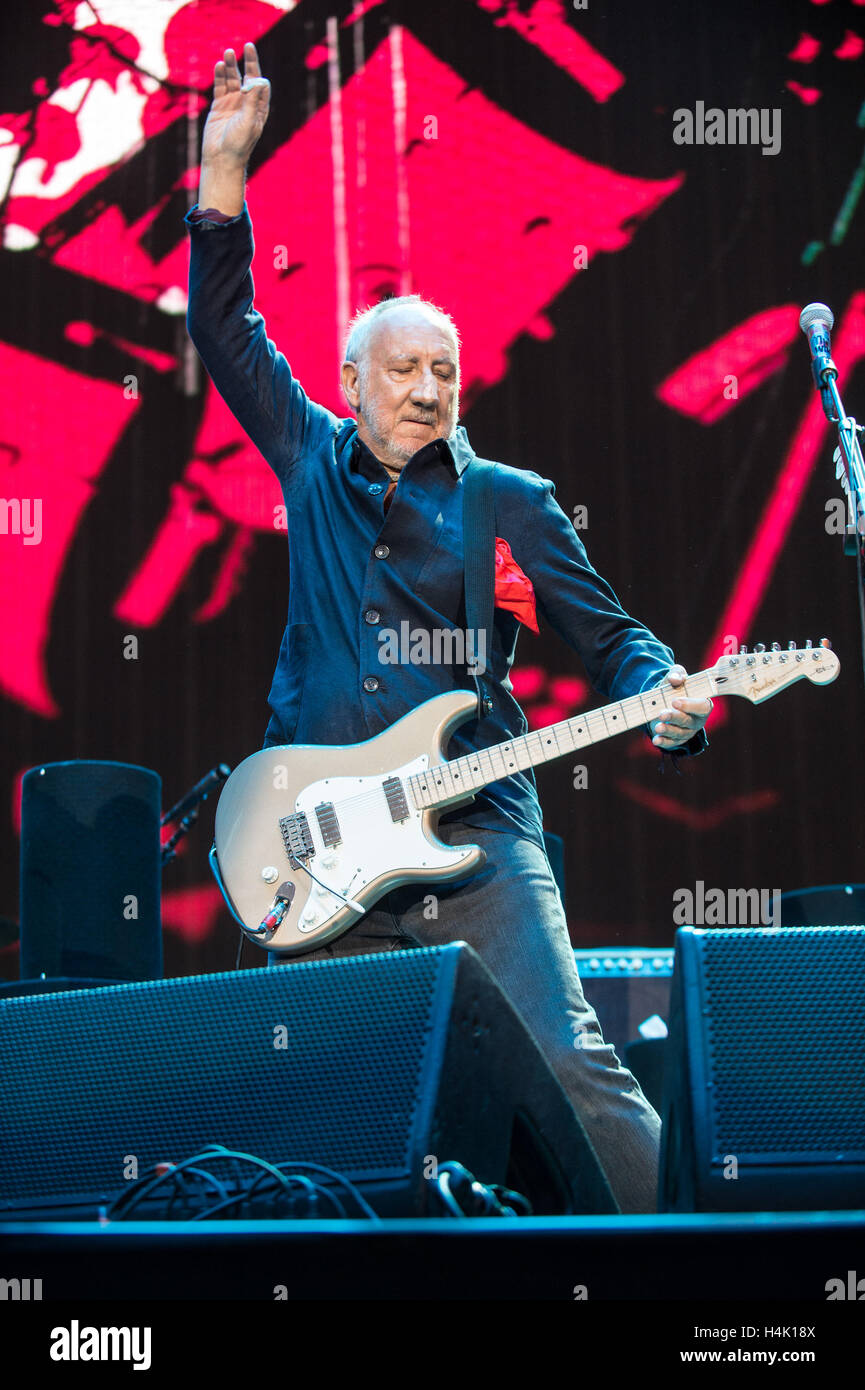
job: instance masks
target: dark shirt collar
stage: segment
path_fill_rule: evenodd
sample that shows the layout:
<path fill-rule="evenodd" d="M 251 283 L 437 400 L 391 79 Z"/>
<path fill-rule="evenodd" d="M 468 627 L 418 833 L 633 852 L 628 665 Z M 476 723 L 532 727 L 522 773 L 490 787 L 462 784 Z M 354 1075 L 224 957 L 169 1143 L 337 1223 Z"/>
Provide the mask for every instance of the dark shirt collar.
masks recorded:
<path fill-rule="evenodd" d="M 414 455 L 410 461 L 412 465 L 421 464 L 431 461 L 437 457 L 451 464 L 459 478 L 470 460 L 472 453 L 464 427 L 458 426 L 450 442 L 440 438 L 425 446 Z M 356 433 L 352 445 L 351 468 L 361 471 L 366 475 L 376 475 L 384 466 Z"/>

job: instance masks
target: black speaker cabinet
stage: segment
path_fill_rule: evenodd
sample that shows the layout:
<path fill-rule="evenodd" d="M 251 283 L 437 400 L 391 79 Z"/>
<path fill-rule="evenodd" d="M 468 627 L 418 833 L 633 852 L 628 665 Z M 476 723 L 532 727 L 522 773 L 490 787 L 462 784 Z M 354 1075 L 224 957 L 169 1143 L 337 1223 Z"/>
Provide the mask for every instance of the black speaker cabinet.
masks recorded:
<path fill-rule="evenodd" d="M 659 1206 L 662 1211 L 822 1210 L 862 1207 L 865 1194 L 865 926 L 678 930 L 664 1091 Z"/>
<path fill-rule="evenodd" d="M 782 926 L 820 926 L 830 923 L 834 925 L 859 925 L 865 922 L 865 884 L 857 883 L 818 885 L 782 893 L 780 901 Z"/>
<path fill-rule="evenodd" d="M 23 777 L 21 843 L 21 978 L 87 977 L 108 980 L 152 980 L 162 975 L 160 814 L 161 810 L 161 781 L 157 773 L 141 767 L 105 761 L 70 761 L 33 767 Z"/>
<path fill-rule="evenodd" d="M 482 1182 L 508 1184 L 528 1197 L 537 1212 L 613 1212 L 617 1209 L 583 1128 L 533 1039 L 486 969 L 466 944 L 295 964 L 288 966 L 0 1000 L 0 1216 L 91 1215 L 123 1193 L 132 1155 L 139 1177 L 161 1162 L 179 1162 L 214 1142 L 275 1162 L 317 1162 L 354 1181 L 381 1214 L 406 1215 L 426 1211 L 428 1178 L 436 1163 L 459 1161 Z M 138 1216 L 165 1216 L 164 1201 L 137 1208 Z"/>

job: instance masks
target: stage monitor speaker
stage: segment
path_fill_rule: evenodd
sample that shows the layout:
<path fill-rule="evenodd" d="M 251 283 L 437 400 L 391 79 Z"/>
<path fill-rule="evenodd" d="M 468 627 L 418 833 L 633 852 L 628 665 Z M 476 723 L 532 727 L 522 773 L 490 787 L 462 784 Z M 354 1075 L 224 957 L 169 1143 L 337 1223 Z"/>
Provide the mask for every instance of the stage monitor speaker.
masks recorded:
<path fill-rule="evenodd" d="M 782 926 L 860 925 L 865 923 L 865 884 L 857 883 L 821 885 L 783 892 L 780 901 Z"/>
<path fill-rule="evenodd" d="M 20 978 L 79 977 L 129 981 L 155 979 L 162 975 L 160 818 L 161 812 L 161 778 L 147 768 L 106 761 L 70 761 L 33 767 L 23 777 L 20 869 L 21 929 Z"/>
<path fill-rule="evenodd" d="M 215 1142 L 271 1161 L 320 1163 L 350 1178 L 382 1216 L 425 1212 L 430 1162 L 459 1161 L 482 1183 L 508 1185 L 527 1196 L 537 1213 L 615 1212 L 617 1207 L 583 1128 L 533 1038 L 480 960 L 466 944 L 446 946 L 130 985 L 0 1000 L 0 1213 L 7 1218 L 92 1216 L 123 1193 L 130 1154 L 143 1177 L 159 1162 L 179 1162 Z"/>
<path fill-rule="evenodd" d="M 865 926 L 807 928 L 679 929 L 677 936 L 664 1092 L 659 1204 L 661 1211 L 833 1210 L 862 1207 L 865 1192 Z"/>

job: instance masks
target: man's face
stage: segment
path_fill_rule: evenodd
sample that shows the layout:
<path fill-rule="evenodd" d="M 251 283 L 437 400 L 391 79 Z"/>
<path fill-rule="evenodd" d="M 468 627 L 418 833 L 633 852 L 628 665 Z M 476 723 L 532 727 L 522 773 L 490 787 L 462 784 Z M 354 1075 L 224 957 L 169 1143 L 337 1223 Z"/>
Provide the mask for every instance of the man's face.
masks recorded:
<path fill-rule="evenodd" d="M 447 326 L 419 307 L 402 306 L 384 314 L 374 325 L 360 373 L 352 363 L 343 366 L 343 378 L 349 400 L 358 413 L 358 435 L 383 462 L 399 470 L 412 455 L 435 438 L 449 438 L 457 424 L 458 392 L 456 347 Z"/>

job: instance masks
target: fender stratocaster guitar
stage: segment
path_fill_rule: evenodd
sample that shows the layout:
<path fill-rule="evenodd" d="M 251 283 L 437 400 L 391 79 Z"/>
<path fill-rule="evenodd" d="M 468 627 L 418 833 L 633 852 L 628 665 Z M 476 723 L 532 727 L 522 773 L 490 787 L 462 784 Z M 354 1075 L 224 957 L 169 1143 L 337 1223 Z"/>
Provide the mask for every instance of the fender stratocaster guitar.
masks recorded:
<path fill-rule="evenodd" d="M 677 695 L 697 699 L 734 694 L 758 704 L 803 677 L 820 686 L 835 680 L 840 664 L 825 638 L 819 647 L 747 651 L 721 658 L 713 667 L 688 677 L 683 687 L 667 684 L 450 761 L 444 756 L 451 731 L 477 714 L 476 693 L 459 690 L 433 697 L 368 742 L 345 746 L 286 745 L 266 748 L 245 759 L 228 778 L 218 802 L 211 865 L 230 909 L 247 936 L 268 950 L 288 954 L 306 952 L 343 934 L 388 891 L 405 884 L 458 879 L 478 870 L 486 856 L 478 845 L 448 846 L 435 834 L 440 811 L 473 800 L 473 793 L 491 783 L 653 721 Z"/>

